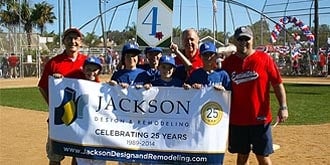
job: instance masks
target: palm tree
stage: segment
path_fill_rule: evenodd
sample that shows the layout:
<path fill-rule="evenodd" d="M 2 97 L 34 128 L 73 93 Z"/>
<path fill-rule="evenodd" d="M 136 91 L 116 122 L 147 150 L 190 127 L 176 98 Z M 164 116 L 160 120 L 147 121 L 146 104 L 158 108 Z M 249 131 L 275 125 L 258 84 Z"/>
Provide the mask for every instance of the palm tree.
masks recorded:
<path fill-rule="evenodd" d="M 0 13 L 0 21 L 6 25 L 9 26 L 15 26 L 19 24 L 19 4 L 14 1 L 7 0 L 6 9 L 6 10 L 1 8 Z"/>
<path fill-rule="evenodd" d="M 36 24 L 35 20 L 33 20 L 31 16 L 32 14 L 32 8 L 30 8 L 29 3 L 25 0 L 24 0 L 22 4 L 21 5 L 21 10 L 20 14 L 21 18 L 21 21 L 23 25 L 23 28 L 27 35 L 27 40 L 28 46 L 30 49 L 32 41 L 32 36 L 33 28 Z"/>
<path fill-rule="evenodd" d="M 0 22 L 7 28 L 9 32 L 9 36 L 8 40 L 9 46 L 10 51 L 15 51 L 15 48 L 12 46 L 14 41 L 12 36 L 10 35 L 13 33 L 15 33 L 15 29 L 19 24 L 19 19 L 20 21 L 19 14 L 20 10 L 19 4 L 14 1 L 10 0 L 6 0 L 6 3 L 5 1 L 3 5 L 1 2 L 0 15 Z M 5 7 L 2 7 L 3 6 Z"/>
<path fill-rule="evenodd" d="M 45 29 L 45 25 L 48 23 L 52 24 L 56 19 L 55 15 L 53 11 L 54 7 L 44 1 L 43 2 L 35 4 L 34 7 L 36 7 L 32 10 L 32 14 L 31 16 L 32 18 L 36 23 L 37 28 L 39 29 L 41 34 L 43 34 Z"/>
<path fill-rule="evenodd" d="M 44 31 L 46 22 L 47 23 L 53 23 L 56 18 L 53 11 L 53 6 L 52 6 L 44 1 L 40 3 L 34 4 L 34 8 L 30 8 L 29 4 L 27 0 L 24 0 L 21 4 L 21 5 L 15 1 L 11 0 L 7 0 L 6 7 L 7 10 L 1 10 L 0 13 L 0 21 L 5 24 L 8 28 L 10 30 L 16 27 L 19 27 L 19 24 L 22 23 L 23 28 L 27 35 L 27 41 L 29 48 L 31 45 L 33 29 L 35 26 L 36 28 L 40 29 L 41 35 Z"/>
<path fill-rule="evenodd" d="M 172 33 L 173 37 L 179 37 L 180 39 L 182 32 L 182 31 L 180 27 L 177 27 L 173 28 L 173 29 Z"/>

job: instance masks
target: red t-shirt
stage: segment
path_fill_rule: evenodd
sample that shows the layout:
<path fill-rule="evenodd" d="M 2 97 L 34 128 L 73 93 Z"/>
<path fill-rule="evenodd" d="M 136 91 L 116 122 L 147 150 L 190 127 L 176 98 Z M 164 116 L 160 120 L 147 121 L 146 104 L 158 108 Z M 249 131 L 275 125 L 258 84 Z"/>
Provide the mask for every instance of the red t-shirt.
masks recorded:
<path fill-rule="evenodd" d="M 320 54 L 319 58 L 320 58 L 319 62 L 319 66 L 322 67 L 326 64 L 326 56 L 324 54 Z"/>
<path fill-rule="evenodd" d="M 226 58 L 223 64 L 223 68 L 230 74 L 232 82 L 232 95 L 230 117 L 230 124 L 237 125 L 254 125 L 265 124 L 271 122 L 272 118 L 270 106 L 270 85 L 279 85 L 282 81 L 281 77 L 276 65 L 270 56 L 264 52 L 256 51 L 255 53 L 243 59 L 236 55 L 232 55 Z"/>
<path fill-rule="evenodd" d="M 19 62 L 19 58 L 15 55 L 12 55 L 8 57 L 8 62 L 10 67 L 15 67 L 18 63 Z"/>
<path fill-rule="evenodd" d="M 64 77 L 81 79 L 85 79 L 85 77 L 82 71 L 82 68 L 85 61 L 87 57 L 86 55 L 79 53 L 75 61 L 73 61 L 64 51 L 63 53 L 56 56 L 49 60 L 46 64 L 42 75 L 37 86 L 43 89 L 46 93 L 47 97 L 48 95 L 48 77 L 53 75 L 55 73 L 59 73 L 63 75 Z"/>
<path fill-rule="evenodd" d="M 192 64 L 192 68 L 188 71 L 188 75 L 189 77 L 191 73 L 195 70 L 199 68 L 203 67 L 203 63 L 200 55 L 200 51 L 198 49 L 193 57 L 189 57 L 188 59 Z M 183 63 L 179 57 L 176 57 L 175 59 L 176 65 L 180 65 L 183 64 Z"/>

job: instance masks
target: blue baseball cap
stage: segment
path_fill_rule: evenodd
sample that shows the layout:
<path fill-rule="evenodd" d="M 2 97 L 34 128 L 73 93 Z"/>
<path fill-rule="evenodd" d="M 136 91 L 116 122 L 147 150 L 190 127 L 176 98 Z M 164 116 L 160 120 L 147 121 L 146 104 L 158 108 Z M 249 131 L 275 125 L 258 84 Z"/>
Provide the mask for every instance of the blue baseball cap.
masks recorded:
<path fill-rule="evenodd" d="M 163 52 L 162 48 L 158 47 L 151 47 L 148 49 L 146 49 L 147 54 L 148 53 L 153 52 L 157 52 L 162 53 Z"/>
<path fill-rule="evenodd" d="M 200 47 L 200 51 L 201 55 L 205 54 L 206 53 L 216 53 L 216 49 L 215 45 L 211 42 L 207 42 L 203 43 Z"/>
<path fill-rule="evenodd" d="M 175 68 L 176 68 L 175 61 L 174 57 L 166 55 L 163 55 L 159 60 L 159 64 L 168 64 L 174 67 Z"/>
<path fill-rule="evenodd" d="M 87 58 L 84 63 L 84 66 L 88 64 L 92 64 L 97 65 L 100 69 L 101 70 L 102 69 L 102 65 L 100 59 L 94 56 L 91 56 Z"/>
<path fill-rule="evenodd" d="M 153 48 L 149 46 L 145 48 L 144 53 L 145 54 L 147 54 L 150 49 L 151 49 Z"/>
<path fill-rule="evenodd" d="M 129 53 L 140 54 L 141 52 L 141 50 L 140 50 L 138 45 L 136 44 L 130 43 L 128 43 L 124 45 L 122 51 L 123 56 L 124 54 Z"/>

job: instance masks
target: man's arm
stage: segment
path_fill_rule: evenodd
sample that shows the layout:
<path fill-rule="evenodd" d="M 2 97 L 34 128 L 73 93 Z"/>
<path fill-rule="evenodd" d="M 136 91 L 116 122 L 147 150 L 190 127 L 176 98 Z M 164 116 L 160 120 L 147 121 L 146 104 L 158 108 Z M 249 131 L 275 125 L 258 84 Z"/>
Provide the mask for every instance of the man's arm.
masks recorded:
<path fill-rule="evenodd" d="M 283 122 L 287 120 L 288 116 L 288 110 L 286 98 L 286 93 L 283 83 L 281 83 L 275 86 L 273 86 L 275 95 L 278 101 L 279 105 L 278 116 L 280 120 L 280 122 Z"/>
<path fill-rule="evenodd" d="M 176 56 L 180 57 L 179 58 L 183 63 L 187 71 L 188 70 L 192 67 L 192 64 L 187 57 L 183 55 L 181 51 L 179 49 L 177 44 L 172 43 L 170 47 L 172 54 L 173 52 Z"/>

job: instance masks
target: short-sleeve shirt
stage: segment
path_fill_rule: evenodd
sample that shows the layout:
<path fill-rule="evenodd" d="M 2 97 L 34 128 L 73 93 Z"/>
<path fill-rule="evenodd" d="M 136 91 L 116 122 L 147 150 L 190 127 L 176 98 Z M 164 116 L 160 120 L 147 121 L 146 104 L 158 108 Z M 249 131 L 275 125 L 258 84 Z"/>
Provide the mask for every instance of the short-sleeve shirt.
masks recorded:
<path fill-rule="evenodd" d="M 319 59 L 320 59 L 319 62 L 319 66 L 322 67 L 326 64 L 326 58 L 325 54 L 320 54 Z"/>
<path fill-rule="evenodd" d="M 65 77 L 70 78 L 85 79 L 85 77 L 82 71 L 82 68 L 87 56 L 81 53 L 78 53 L 77 59 L 73 60 L 64 52 L 63 53 L 56 56 L 49 60 L 46 64 L 42 75 L 39 81 L 38 86 L 44 90 L 48 97 L 48 77 L 54 74 L 55 73 L 59 73 L 63 75 Z"/>
<path fill-rule="evenodd" d="M 182 87 L 183 85 L 183 81 L 175 77 L 173 77 L 171 81 L 165 81 L 159 78 L 151 82 L 152 85 L 155 86 L 167 86 L 172 87 L 170 86 L 175 87 Z"/>
<path fill-rule="evenodd" d="M 131 70 L 129 69 L 124 69 L 116 71 L 111 78 L 111 80 L 113 80 L 117 82 L 118 83 L 126 83 L 130 85 L 142 85 L 150 82 L 150 78 L 146 72 L 146 71 L 140 68 L 136 68 Z"/>
<path fill-rule="evenodd" d="M 19 63 L 19 58 L 15 55 L 10 55 L 8 58 L 8 62 L 10 67 L 14 67 L 18 65 L 17 64 Z"/>
<path fill-rule="evenodd" d="M 151 81 L 158 79 L 160 77 L 160 73 L 158 69 L 151 68 L 149 64 L 145 64 L 141 65 L 137 65 L 137 67 L 142 69 L 146 71 L 150 78 L 150 82 Z"/>
<path fill-rule="evenodd" d="M 244 58 L 242 58 L 234 54 L 226 58 L 223 62 L 223 67 L 229 74 L 231 78 L 232 90 L 232 96 L 230 118 L 230 123 L 236 125 L 256 125 L 270 123 L 272 118 L 270 107 L 270 85 L 274 86 L 282 83 L 281 77 L 276 65 L 271 57 L 267 54 L 263 52 L 259 51 L 255 51 L 255 53 Z"/>
<path fill-rule="evenodd" d="M 188 78 L 187 83 L 191 85 L 195 83 L 204 85 L 205 86 L 211 86 L 221 84 L 226 90 L 230 90 L 230 78 L 227 72 L 222 69 L 217 69 L 210 73 L 208 73 L 202 68 L 200 68 L 191 73 L 193 74 Z"/>

